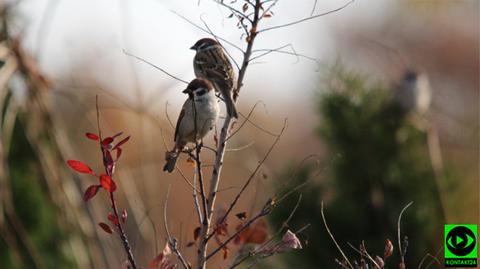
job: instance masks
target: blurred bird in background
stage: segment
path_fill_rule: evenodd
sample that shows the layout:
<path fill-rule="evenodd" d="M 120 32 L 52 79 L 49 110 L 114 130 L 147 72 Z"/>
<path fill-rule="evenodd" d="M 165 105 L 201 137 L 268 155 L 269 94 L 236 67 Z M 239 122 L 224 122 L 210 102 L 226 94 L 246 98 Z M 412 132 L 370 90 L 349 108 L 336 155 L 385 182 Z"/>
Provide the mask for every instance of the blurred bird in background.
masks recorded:
<path fill-rule="evenodd" d="M 398 87 L 395 88 L 394 96 L 393 98 L 395 103 L 399 105 L 402 110 L 406 113 L 412 112 L 421 115 L 425 115 L 428 111 L 430 107 L 432 94 L 430 84 L 426 73 L 422 72 L 418 72 L 411 69 L 407 69 L 404 74 L 400 82 Z"/>

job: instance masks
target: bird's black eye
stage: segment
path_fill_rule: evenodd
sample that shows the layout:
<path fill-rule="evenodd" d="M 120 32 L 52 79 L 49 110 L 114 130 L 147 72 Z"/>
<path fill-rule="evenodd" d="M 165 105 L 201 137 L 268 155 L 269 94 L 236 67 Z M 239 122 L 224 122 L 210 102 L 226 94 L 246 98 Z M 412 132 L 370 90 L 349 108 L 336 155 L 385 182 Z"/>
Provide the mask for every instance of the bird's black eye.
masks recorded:
<path fill-rule="evenodd" d="M 195 93 L 196 96 L 201 96 L 207 93 L 207 90 L 205 89 L 199 89 L 201 90 L 196 90 Z"/>

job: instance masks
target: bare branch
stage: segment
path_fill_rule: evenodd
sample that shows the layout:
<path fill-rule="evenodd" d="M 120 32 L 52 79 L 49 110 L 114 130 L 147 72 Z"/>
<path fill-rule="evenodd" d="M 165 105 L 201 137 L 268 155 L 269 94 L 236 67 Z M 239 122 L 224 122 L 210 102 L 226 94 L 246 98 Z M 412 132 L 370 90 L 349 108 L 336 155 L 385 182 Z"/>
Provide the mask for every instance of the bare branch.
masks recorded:
<path fill-rule="evenodd" d="M 227 5 L 220 0 L 213 0 L 213 1 L 222 6 L 226 8 L 231 11 L 234 15 L 247 20 L 251 23 L 253 23 L 253 21 L 246 15 L 243 12 L 236 9 L 228 5 Z M 252 5 L 251 2 L 250 5 Z"/>
<path fill-rule="evenodd" d="M 397 237 L 399 249 L 400 259 L 401 257 L 401 262 L 404 263 L 404 258 L 405 254 L 402 249 L 401 238 L 401 220 L 402 216 L 406 209 L 412 205 L 413 203 L 413 201 L 411 201 L 402 209 L 399 215 L 397 223 Z"/>
<path fill-rule="evenodd" d="M 254 145 L 255 143 L 255 141 L 253 141 L 243 146 L 235 148 L 227 149 L 226 148 L 226 152 L 235 152 L 243 150 L 248 148 Z"/>
<path fill-rule="evenodd" d="M 251 109 L 247 116 L 246 117 L 242 115 L 245 119 L 237 129 L 224 140 L 226 141 L 230 140 L 233 136 L 239 132 L 246 123 L 247 122 L 252 122 L 249 120 L 258 104 L 262 104 L 265 108 L 265 104 L 264 102 L 260 100 L 261 101 L 257 101 Z M 274 134 L 270 132 L 267 133 L 270 134 L 274 136 L 277 136 L 277 134 Z M 252 124 L 253 126 L 253 123 Z"/>
<path fill-rule="evenodd" d="M 164 204 L 163 216 L 164 220 L 164 226 L 167 236 L 167 238 L 168 244 L 179 260 L 184 268 L 185 269 L 189 269 L 188 263 L 180 252 L 178 248 L 178 246 L 177 239 L 172 237 L 169 231 L 167 221 L 168 221 L 167 214 L 168 202 L 171 186 L 172 185 L 169 185 L 166 196 Z"/>
<path fill-rule="evenodd" d="M 214 250 L 206 256 L 206 260 L 210 259 L 212 257 L 222 249 L 242 232 L 247 228 L 251 226 L 254 222 L 260 218 L 269 214 L 273 208 L 274 204 L 274 202 L 270 199 L 264 206 L 260 212 L 256 215 L 253 217 L 243 225 L 231 236 L 227 239 Z"/>
<path fill-rule="evenodd" d="M 366 256 L 376 267 L 377 268 L 381 268 L 369 254 L 366 250 L 362 251 L 354 247 L 351 243 L 347 242 L 347 243 L 352 249 L 358 253 L 363 256 Z"/>
<path fill-rule="evenodd" d="M 303 54 L 296 52 L 294 48 L 291 44 L 287 44 L 289 45 L 285 45 L 285 47 L 281 47 L 276 49 L 260 49 L 253 51 L 256 52 L 264 52 L 263 54 L 256 56 L 251 59 L 251 62 L 253 58 L 257 59 L 265 56 L 271 53 L 277 53 L 282 54 L 291 55 L 296 57 L 296 61 L 293 63 L 295 63 L 299 62 L 299 58 L 303 58 L 314 62 L 318 65 L 322 64 L 321 63 L 319 59 Z M 286 47 L 290 47 L 293 51 L 289 51 L 281 50 Z M 252 62 L 252 65 L 254 63 L 258 63 L 256 62 Z"/>
<path fill-rule="evenodd" d="M 354 2 L 356 0 L 351 0 L 342 6 L 333 10 L 316 15 L 310 16 L 309 17 L 298 20 L 288 23 L 270 27 L 257 31 L 260 33 L 276 29 L 283 28 L 301 23 L 307 21 L 314 19 L 333 13 L 337 12 L 345 8 Z"/>
<path fill-rule="evenodd" d="M 313 4 L 312 10 L 310 16 L 314 16 L 313 15 L 315 12 L 316 7 L 317 3 L 317 0 L 314 0 L 314 6 Z"/>
<path fill-rule="evenodd" d="M 352 269 L 354 268 L 347 257 L 344 253 L 339 245 L 335 239 L 327 224 L 326 219 L 324 213 L 324 204 L 322 200 L 321 205 L 321 216 L 328 234 L 330 234 L 329 235 L 334 243 L 341 254 L 344 260 L 344 261 L 348 263 L 350 269 Z"/>
<path fill-rule="evenodd" d="M 140 57 L 130 53 L 125 50 L 123 50 L 123 53 L 131 57 L 133 57 L 151 66 L 167 75 L 176 80 L 185 83 L 183 84 L 188 84 L 188 81 L 181 79 L 173 75 L 156 65 Z"/>
<path fill-rule="evenodd" d="M 198 29 L 206 33 L 211 34 L 209 31 L 198 25 L 187 18 L 172 10 L 171 12 L 172 12 L 184 20 Z M 244 53 L 244 52 L 240 47 L 225 39 L 217 35 L 214 36 L 214 37 L 219 39 L 240 51 L 240 52 Z"/>
<path fill-rule="evenodd" d="M 197 182 L 196 178 L 196 174 L 194 174 L 193 183 L 193 193 L 194 205 L 196 213 L 198 217 L 199 224 L 200 226 L 203 222 L 202 213 L 201 215 L 200 206 L 198 200 L 198 198 L 196 186 L 196 182 Z"/>
<path fill-rule="evenodd" d="M 421 261 L 418 267 L 418 269 L 421 269 L 422 266 L 427 257 L 430 257 L 431 259 L 431 260 L 427 266 L 426 265 L 425 269 L 429 268 L 435 261 L 440 267 L 442 265 L 438 258 L 437 257 L 443 249 L 443 246 L 441 246 L 438 250 L 435 255 L 431 255 L 430 253 L 427 253 Z"/>
<path fill-rule="evenodd" d="M 256 123 L 251 120 L 250 121 L 250 116 L 246 116 L 240 112 L 238 112 L 240 116 L 242 116 L 245 120 L 245 121 L 250 123 L 253 126 L 259 130 L 271 136 L 278 136 L 278 134 L 273 133 L 260 126 L 260 125 Z"/>
<path fill-rule="evenodd" d="M 169 115 L 168 110 L 168 104 L 169 106 L 168 100 L 165 104 L 165 114 L 168 121 L 172 129 L 175 130 L 175 126 L 172 121 Z"/>
<path fill-rule="evenodd" d="M 245 190 L 249 185 L 256 174 L 260 168 L 264 163 L 279 141 L 283 133 L 287 126 L 287 121 L 285 118 L 284 124 L 280 132 L 280 133 L 272 144 L 262 160 L 260 161 L 256 167 L 235 197 L 224 215 L 220 220 L 220 223 L 223 223 L 231 212 Z M 212 233 L 206 238 L 208 239 L 212 237 L 214 233 Z"/>

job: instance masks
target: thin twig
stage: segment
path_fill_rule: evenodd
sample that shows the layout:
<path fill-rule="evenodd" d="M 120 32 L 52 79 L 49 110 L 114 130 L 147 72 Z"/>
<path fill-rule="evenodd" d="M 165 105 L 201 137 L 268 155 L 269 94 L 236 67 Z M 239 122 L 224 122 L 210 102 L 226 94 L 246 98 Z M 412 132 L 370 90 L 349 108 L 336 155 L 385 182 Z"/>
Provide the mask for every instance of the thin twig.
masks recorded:
<path fill-rule="evenodd" d="M 125 50 L 123 50 L 123 53 L 131 57 L 133 57 L 151 66 L 167 75 L 176 80 L 182 82 L 186 84 L 188 84 L 188 81 L 181 79 L 178 77 L 173 75 L 156 65 L 140 57 L 130 53 Z"/>
<path fill-rule="evenodd" d="M 257 101 L 251 109 L 247 116 L 246 115 L 245 119 L 236 130 L 227 137 L 225 141 L 227 141 L 230 139 L 241 130 L 243 126 L 247 123 L 252 115 L 258 104 L 262 104 L 265 108 L 265 104 L 264 102 L 260 100 L 261 101 Z"/>
<path fill-rule="evenodd" d="M 279 141 L 283 133 L 287 126 L 287 121 L 285 118 L 284 124 L 279 134 L 274 141 L 264 156 L 262 160 L 258 163 L 256 167 L 242 187 L 233 200 L 230 204 L 229 207 L 223 216 L 220 220 L 220 223 L 226 222 L 225 221 L 239 200 L 241 196 L 245 190 L 249 185 L 256 174 L 260 168 L 265 162 Z M 214 233 L 212 233 L 206 238 L 208 239 L 212 237 Z"/>
<path fill-rule="evenodd" d="M 209 31 L 196 24 L 187 18 L 172 10 L 171 12 L 172 12 L 184 20 L 198 29 L 206 33 L 211 34 Z M 244 53 L 244 52 L 240 47 L 229 41 L 217 35 L 214 36 L 219 39 L 240 51 L 240 52 Z"/>
<path fill-rule="evenodd" d="M 164 225 L 165 231 L 167 235 L 167 240 L 168 244 L 172 251 L 173 251 L 184 268 L 185 269 L 189 269 L 188 263 L 180 252 L 178 248 L 178 246 L 177 239 L 172 237 L 169 231 L 167 222 L 168 222 L 167 214 L 168 202 L 171 186 L 170 184 L 167 190 L 166 196 L 164 204 L 163 216 L 164 220 Z"/>
<path fill-rule="evenodd" d="M 342 6 L 333 10 L 328 11 L 317 15 L 311 16 L 288 23 L 270 27 L 259 30 L 258 33 L 260 33 L 276 29 L 283 28 L 294 25 L 320 17 L 333 13 L 337 12 L 345 8 L 354 2 L 356 0 L 351 0 Z"/>
<path fill-rule="evenodd" d="M 310 16 L 314 16 L 313 15 L 315 12 L 316 7 L 317 3 L 317 0 L 314 0 L 314 6 L 313 4 L 312 10 Z"/>
<path fill-rule="evenodd" d="M 255 143 L 255 141 L 253 141 L 243 146 L 235 148 L 232 148 L 226 149 L 226 152 L 236 152 L 247 149 L 248 148 L 254 145 Z"/>
<path fill-rule="evenodd" d="M 327 232 L 331 238 L 334 243 L 341 254 L 345 262 L 347 262 L 349 266 L 349 268 L 353 269 L 354 268 L 350 262 L 348 258 L 343 251 L 337 242 L 335 238 L 329 228 L 324 214 L 324 204 L 322 200 L 321 205 L 321 214 L 323 222 L 325 226 Z"/>
<path fill-rule="evenodd" d="M 193 193 L 194 205 L 196 213 L 198 217 L 199 224 L 200 226 L 203 222 L 202 213 L 201 215 L 200 206 L 198 200 L 198 198 L 196 186 L 196 182 L 197 182 L 196 178 L 196 174 L 194 174 L 193 177 Z"/>
<path fill-rule="evenodd" d="M 402 216 L 406 209 L 412 205 L 413 203 L 413 201 L 411 201 L 402 209 L 399 215 L 397 223 L 397 233 L 398 247 L 401 260 L 402 263 L 404 263 L 404 259 L 405 253 L 403 253 L 401 241 L 401 220 Z"/>
<path fill-rule="evenodd" d="M 240 227 L 233 235 L 226 239 L 226 240 L 210 253 L 206 256 L 206 260 L 210 259 L 212 257 L 222 249 L 231 241 L 234 239 L 247 228 L 251 226 L 253 222 L 264 216 L 268 215 L 271 211 L 274 205 L 273 201 L 270 198 L 270 200 L 266 202 L 266 203 L 260 212 Z"/>
<path fill-rule="evenodd" d="M 363 256 L 365 256 L 377 267 L 375 268 L 381 268 L 369 254 L 366 250 L 362 252 L 362 251 L 354 247 L 351 243 L 347 242 L 347 243 L 352 249 L 358 253 Z"/>

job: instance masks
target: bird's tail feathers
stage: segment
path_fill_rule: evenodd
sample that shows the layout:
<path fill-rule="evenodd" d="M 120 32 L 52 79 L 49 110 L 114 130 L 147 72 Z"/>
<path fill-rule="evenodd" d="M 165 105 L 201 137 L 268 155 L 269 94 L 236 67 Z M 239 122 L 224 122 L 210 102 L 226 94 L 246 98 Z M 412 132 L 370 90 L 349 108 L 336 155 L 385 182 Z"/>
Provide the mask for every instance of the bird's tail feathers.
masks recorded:
<path fill-rule="evenodd" d="M 175 151 L 167 151 L 166 153 L 165 160 L 166 162 L 163 168 L 163 171 L 167 171 L 168 173 L 172 173 L 175 168 L 179 153 Z"/>

